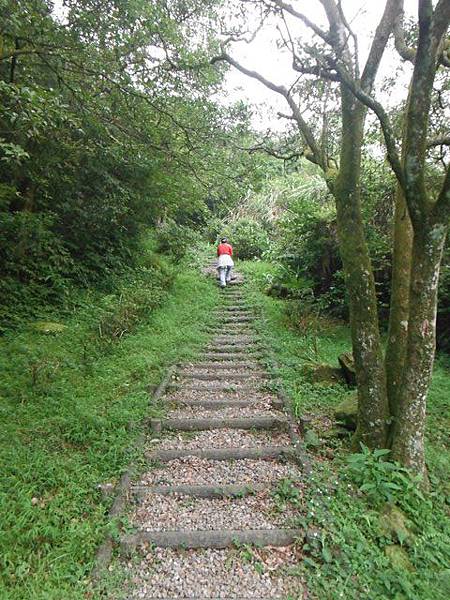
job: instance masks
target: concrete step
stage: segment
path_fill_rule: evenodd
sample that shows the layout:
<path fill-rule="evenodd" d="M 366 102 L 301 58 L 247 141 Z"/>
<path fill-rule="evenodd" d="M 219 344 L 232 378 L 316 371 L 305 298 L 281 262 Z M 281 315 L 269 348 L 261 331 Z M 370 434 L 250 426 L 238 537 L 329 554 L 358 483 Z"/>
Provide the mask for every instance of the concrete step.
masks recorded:
<path fill-rule="evenodd" d="M 258 351 L 258 346 L 254 343 L 249 343 L 237 345 L 238 344 L 223 344 L 211 342 L 206 348 L 206 354 L 214 353 L 225 354 L 230 352 L 240 354 L 240 353 L 244 354 L 254 353 Z"/>
<path fill-rule="evenodd" d="M 180 431 L 197 431 L 217 429 L 262 429 L 266 430 L 271 429 L 282 429 L 286 430 L 288 427 L 288 420 L 284 417 L 260 416 L 254 417 L 228 418 L 167 418 L 161 420 L 161 426 L 163 430 Z"/>
<path fill-rule="evenodd" d="M 257 318 L 253 316 L 249 315 L 237 315 L 235 316 L 224 316 L 220 317 L 219 315 L 221 325 L 222 324 L 247 323 L 251 323 L 257 320 Z"/>
<path fill-rule="evenodd" d="M 290 459 L 295 459 L 295 450 L 290 446 L 260 446 L 262 447 L 238 448 L 231 447 L 229 448 L 183 449 L 182 448 L 163 450 L 155 450 L 146 454 L 148 460 L 160 462 L 169 462 L 181 458 L 192 457 L 218 461 L 241 460 L 249 459 L 252 460 L 261 460 L 276 459 L 283 457 Z"/>
<path fill-rule="evenodd" d="M 270 482 L 255 484 L 235 484 L 213 485 L 169 485 L 147 486 L 133 486 L 132 493 L 137 500 L 141 500 L 151 494 L 164 495 L 179 494 L 199 498 L 221 498 L 228 497 L 233 498 L 238 497 L 242 497 L 266 490 L 273 486 Z"/>
<path fill-rule="evenodd" d="M 229 334 L 236 335 L 247 335 L 254 334 L 254 328 L 248 323 L 232 324 L 228 323 L 224 324 L 221 323 L 220 325 L 205 325 L 202 329 L 205 333 L 215 335 L 225 335 Z"/>
<path fill-rule="evenodd" d="M 269 529 L 267 530 L 216 530 L 200 531 L 184 530 L 160 532 L 156 531 L 143 531 L 123 536 L 120 543 L 122 552 L 128 554 L 141 544 L 150 544 L 157 547 L 179 549 L 213 548 L 218 549 L 247 544 L 256 545 L 260 547 L 269 546 L 284 547 L 292 544 L 297 540 L 303 538 L 304 532 L 299 529 Z"/>

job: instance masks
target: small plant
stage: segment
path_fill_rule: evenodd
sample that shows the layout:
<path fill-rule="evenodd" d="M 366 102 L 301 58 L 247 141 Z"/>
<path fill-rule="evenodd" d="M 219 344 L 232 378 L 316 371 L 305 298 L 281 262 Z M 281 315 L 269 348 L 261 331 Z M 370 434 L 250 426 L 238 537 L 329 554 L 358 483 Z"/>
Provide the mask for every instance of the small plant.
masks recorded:
<path fill-rule="evenodd" d="M 275 501 L 283 507 L 288 503 L 298 506 L 301 501 L 301 494 L 300 489 L 296 486 L 296 482 L 289 478 L 282 478 L 279 482 L 273 493 Z"/>
<path fill-rule="evenodd" d="M 387 502 L 397 503 L 413 496 L 420 499 L 424 500 L 419 488 L 421 480 L 418 476 L 414 477 L 403 467 L 398 463 L 385 460 L 390 453 L 390 449 L 377 449 L 372 451 L 361 443 L 361 452 L 350 455 L 348 459 L 350 479 L 366 494 L 370 502 L 377 505 Z"/>

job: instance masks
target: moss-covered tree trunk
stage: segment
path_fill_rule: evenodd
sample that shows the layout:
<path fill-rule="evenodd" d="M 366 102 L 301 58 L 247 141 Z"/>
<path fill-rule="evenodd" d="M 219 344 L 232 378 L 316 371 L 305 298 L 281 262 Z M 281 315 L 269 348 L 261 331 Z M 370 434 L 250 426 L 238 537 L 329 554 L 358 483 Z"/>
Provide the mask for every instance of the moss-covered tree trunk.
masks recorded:
<path fill-rule="evenodd" d="M 352 341 L 358 391 L 358 425 L 355 439 L 356 443 L 360 441 L 372 448 L 386 447 L 387 433 L 388 408 L 384 362 L 379 333 L 375 287 L 372 267 L 364 232 L 360 201 L 360 174 L 361 152 L 364 127 L 365 109 L 345 87 L 342 87 L 342 138 L 340 158 L 340 168 L 333 190 L 336 201 L 339 243 L 349 298 Z"/>
<path fill-rule="evenodd" d="M 409 311 L 409 321 L 406 357 L 401 384 L 397 394 L 398 414 L 394 427 L 393 457 L 416 472 L 425 475 L 424 435 L 427 393 L 431 379 L 435 350 L 437 295 L 440 266 L 448 226 L 441 223 L 424 224 L 420 231 L 415 232 L 413 245 Z"/>
<path fill-rule="evenodd" d="M 386 365 L 387 387 L 390 415 L 394 421 L 398 414 L 397 392 L 400 388 L 405 361 L 408 335 L 409 309 L 409 296 L 413 231 L 402 188 L 397 184 L 393 239 L 392 277 L 388 337 L 386 348 L 386 356 L 385 361 Z"/>

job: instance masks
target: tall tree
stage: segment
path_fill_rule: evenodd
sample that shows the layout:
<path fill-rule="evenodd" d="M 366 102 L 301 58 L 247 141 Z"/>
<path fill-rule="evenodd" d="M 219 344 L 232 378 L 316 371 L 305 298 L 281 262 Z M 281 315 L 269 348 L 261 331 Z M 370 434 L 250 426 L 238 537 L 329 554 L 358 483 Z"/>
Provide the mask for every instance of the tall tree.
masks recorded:
<path fill-rule="evenodd" d="M 330 155 L 325 119 L 322 131 L 318 131 L 313 116 L 309 120 L 302 108 L 305 98 L 296 86 L 279 85 L 234 60 L 228 49 L 236 35 L 223 42 L 221 53 L 213 61 L 225 61 L 246 75 L 255 79 L 285 99 L 304 141 L 304 155 L 321 168 L 336 202 L 339 241 L 349 298 L 352 339 L 358 386 L 359 409 L 356 439 L 372 447 L 384 447 L 391 443 L 394 457 L 421 474 L 425 471 L 423 438 L 426 400 L 434 356 L 437 282 L 443 246 L 448 226 L 450 177 L 447 166 L 438 195 L 432 198 L 426 188 L 428 123 L 432 90 L 437 69 L 448 63 L 444 42 L 450 19 L 450 0 L 440 0 L 434 9 L 431 0 L 419 0 L 417 49 L 406 48 L 402 34 L 402 0 L 388 0 L 372 39 L 365 65 L 360 64 L 358 40 L 343 11 L 341 3 L 334 0 L 318 0 L 324 11 L 329 29 L 324 29 L 293 5 L 283 0 L 266 0 L 252 3 L 261 6 L 262 18 L 277 18 L 281 39 L 280 45 L 291 54 L 293 70 L 317 83 L 326 81 L 338 90 L 340 101 L 340 140 L 338 157 Z M 371 109 L 380 121 L 389 161 L 398 181 L 399 191 L 398 225 L 395 234 L 397 253 L 396 266 L 401 261 L 398 251 L 410 217 L 414 234 L 411 252 L 411 269 L 393 273 L 393 298 L 401 299 L 406 308 L 394 306 L 390 329 L 401 326 L 408 335 L 392 336 L 403 359 L 395 372 L 397 396 L 390 402 L 389 394 L 392 390 L 392 370 L 387 387 L 386 366 L 380 338 L 373 272 L 363 227 L 360 191 L 361 158 L 367 109 Z M 387 43 L 395 28 L 397 42 L 414 62 L 414 71 L 409 88 L 409 99 L 405 106 L 403 159 L 398 150 L 400 141 L 396 138 L 385 107 L 375 98 L 374 83 Z M 291 27 L 304 26 L 315 39 L 313 44 L 293 35 Z M 386 356 L 392 361 L 392 346 Z M 404 287 L 410 290 L 405 299 Z"/>

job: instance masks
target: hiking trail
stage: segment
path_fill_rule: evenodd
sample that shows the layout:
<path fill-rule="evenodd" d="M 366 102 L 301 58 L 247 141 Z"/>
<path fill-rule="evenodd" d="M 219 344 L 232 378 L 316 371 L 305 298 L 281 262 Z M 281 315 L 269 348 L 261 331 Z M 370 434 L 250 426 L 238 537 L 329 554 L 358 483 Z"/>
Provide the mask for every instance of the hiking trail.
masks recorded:
<path fill-rule="evenodd" d="M 178 366 L 166 388 L 163 400 L 168 406 L 167 416 L 160 420 L 152 418 L 145 445 L 148 467 L 130 487 L 129 520 L 134 531 L 121 536 L 121 561 L 127 576 L 125 598 L 130 599 L 190 600 L 219 599 L 287 599 L 304 597 L 302 581 L 288 572 L 299 562 L 300 548 L 298 542 L 305 536 L 296 523 L 300 509 L 287 501 L 287 497 L 300 497 L 305 481 L 295 444 L 298 438 L 287 408 L 281 398 L 270 390 L 271 378 L 261 361 L 264 357 L 255 326 L 256 314 L 246 301 L 242 275 L 237 273 L 234 281 L 221 292 L 216 331 L 197 362 Z M 211 276 L 216 273 L 212 262 L 205 271 Z"/>

